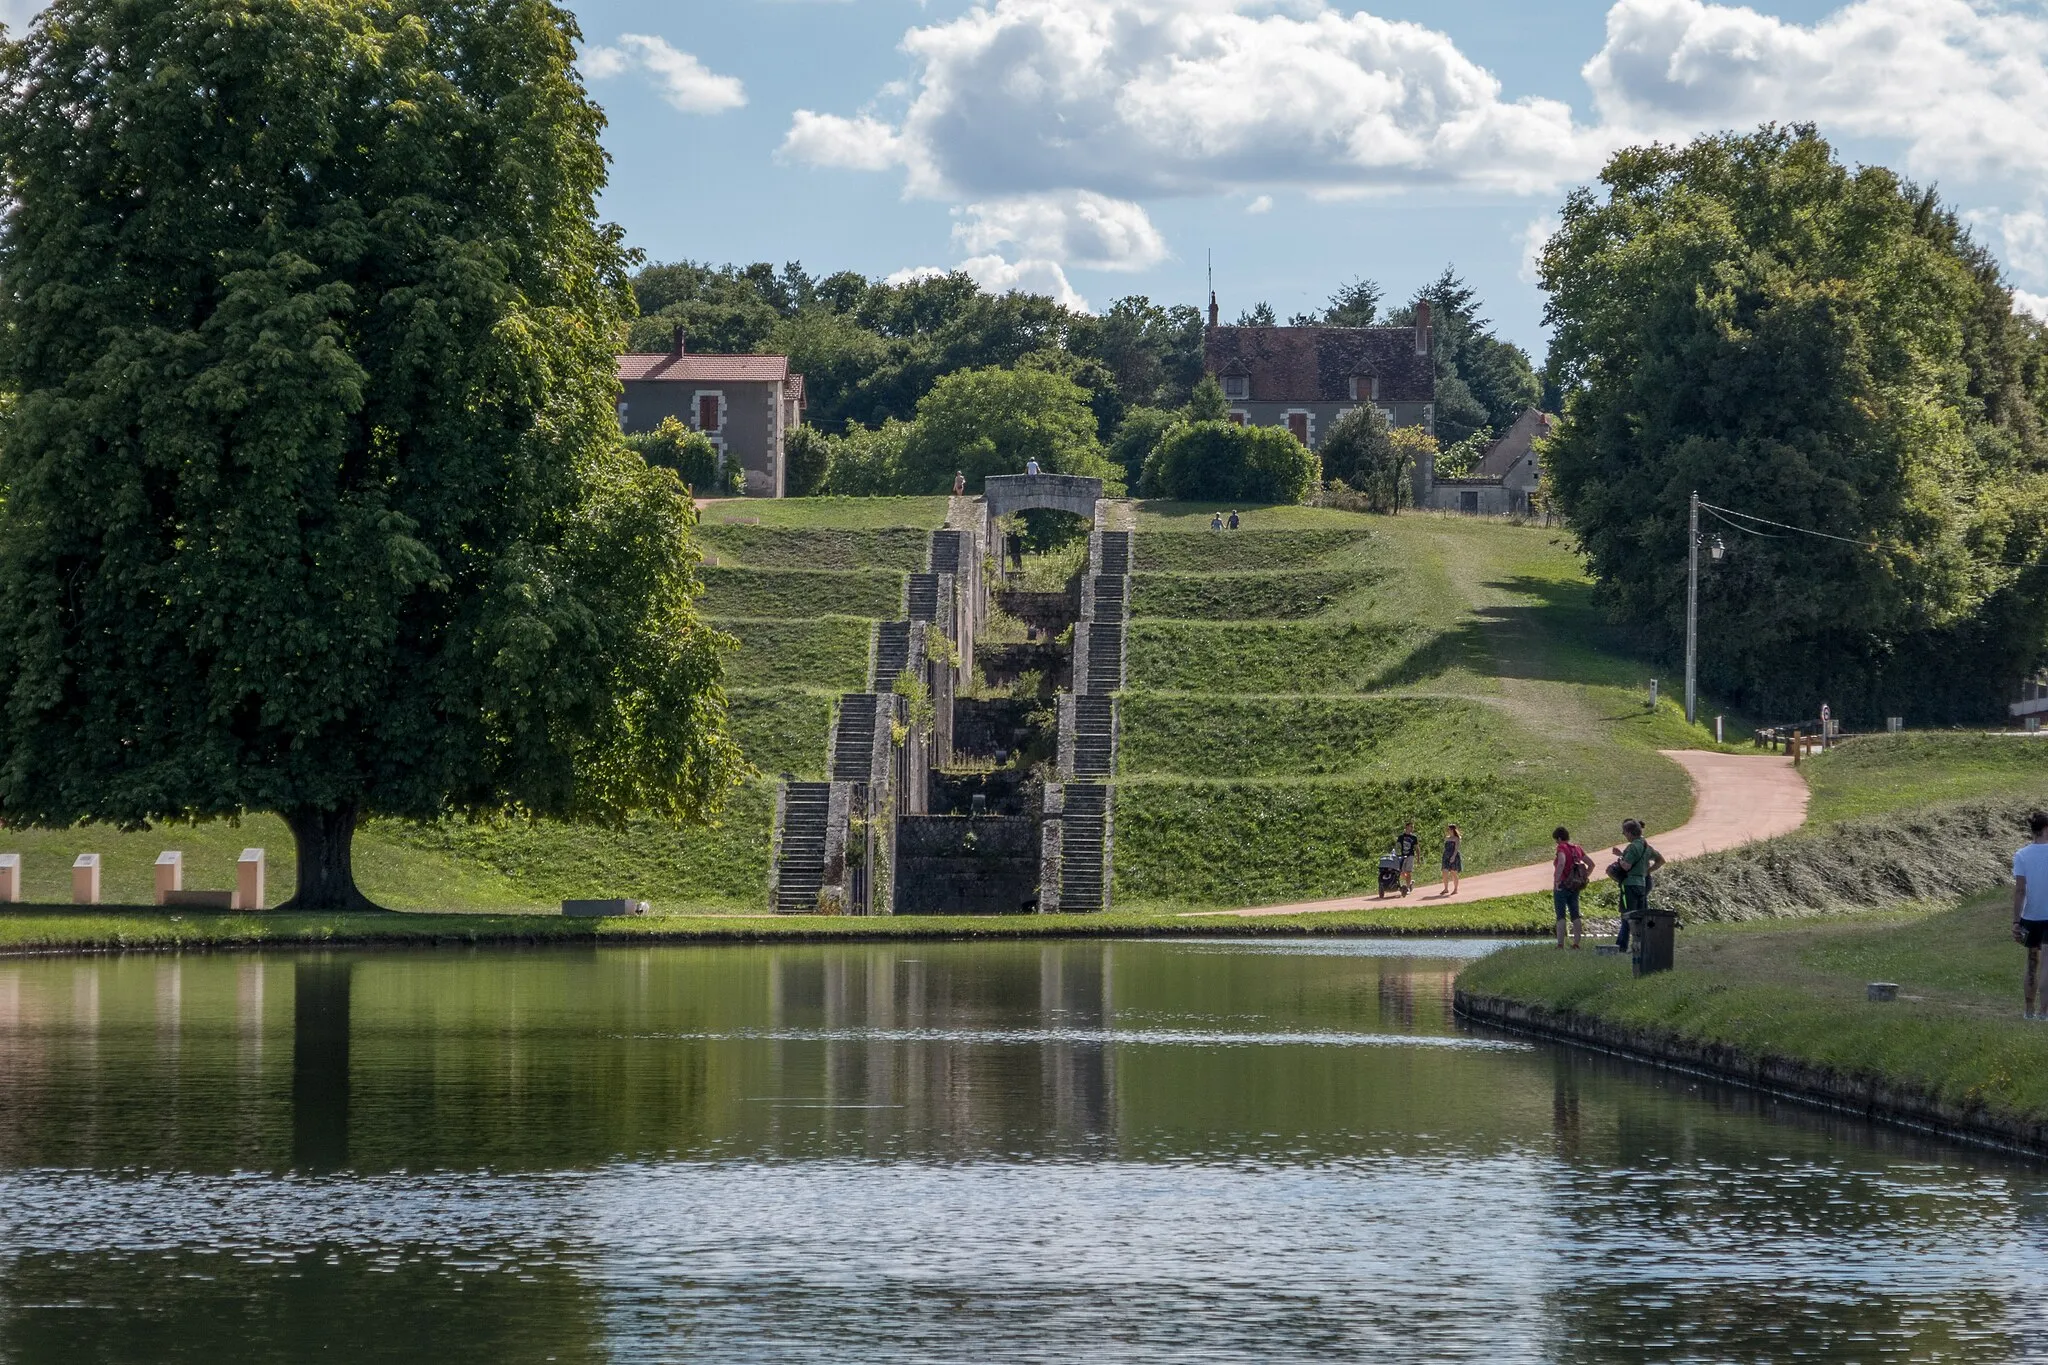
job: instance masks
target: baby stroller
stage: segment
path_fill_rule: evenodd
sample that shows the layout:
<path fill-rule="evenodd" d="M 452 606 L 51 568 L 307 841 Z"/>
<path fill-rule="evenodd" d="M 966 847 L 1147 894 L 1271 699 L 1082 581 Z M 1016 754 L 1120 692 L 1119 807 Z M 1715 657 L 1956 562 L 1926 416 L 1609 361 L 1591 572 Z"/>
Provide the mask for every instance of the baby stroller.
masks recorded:
<path fill-rule="evenodd" d="M 1400 887 L 1401 857 L 1395 852 L 1391 851 L 1379 859 L 1377 888 L 1378 897 L 1382 898 L 1391 891 L 1398 891 Z"/>

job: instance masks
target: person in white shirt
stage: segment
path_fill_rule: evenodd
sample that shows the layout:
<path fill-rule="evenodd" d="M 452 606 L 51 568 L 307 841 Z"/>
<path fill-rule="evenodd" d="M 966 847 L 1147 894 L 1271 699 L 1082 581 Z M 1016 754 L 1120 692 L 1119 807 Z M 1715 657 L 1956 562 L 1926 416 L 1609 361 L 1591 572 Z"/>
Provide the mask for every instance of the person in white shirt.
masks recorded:
<path fill-rule="evenodd" d="M 1040 467 L 1035 458 L 1028 460 L 1025 471 L 1026 475 L 1038 475 L 1040 472 Z"/>
<path fill-rule="evenodd" d="M 2014 856 L 2012 871 L 2015 881 L 2013 901 L 2013 938 L 2028 949 L 2023 986 L 2025 1017 L 2030 1020 L 2048 1020 L 2048 991 L 2040 990 L 2041 949 L 2048 936 L 2048 813 L 2036 810 L 2029 819 L 2034 841 L 2020 848 Z M 2043 1008 L 2036 1012 L 2037 998 Z"/>

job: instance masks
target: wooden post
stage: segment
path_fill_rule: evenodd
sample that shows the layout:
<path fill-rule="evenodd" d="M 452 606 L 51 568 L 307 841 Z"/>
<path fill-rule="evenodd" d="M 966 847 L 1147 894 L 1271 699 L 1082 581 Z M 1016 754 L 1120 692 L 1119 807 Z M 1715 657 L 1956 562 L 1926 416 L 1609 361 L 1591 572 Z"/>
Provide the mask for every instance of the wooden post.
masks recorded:
<path fill-rule="evenodd" d="M 21 880 L 22 868 L 22 855 L 15 853 L 0 854 L 0 903 L 20 903 L 22 896 Z"/>
<path fill-rule="evenodd" d="M 237 879 L 233 905 L 235 910 L 254 911 L 265 909 L 266 854 L 263 848 L 243 849 L 237 864 Z"/>
<path fill-rule="evenodd" d="M 182 852 L 174 850 L 168 850 L 160 853 L 154 867 L 154 903 L 159 906 L 168 904 L 170 893 L 182 890 Z"/>
<path fill-rule="evenodd" d="M 93 853 L 79 854 L 73 865 L 72 882 L 72 898 L 74 904 L 97 905 L 101 899 L 101 876 L 100 855 Z"/>

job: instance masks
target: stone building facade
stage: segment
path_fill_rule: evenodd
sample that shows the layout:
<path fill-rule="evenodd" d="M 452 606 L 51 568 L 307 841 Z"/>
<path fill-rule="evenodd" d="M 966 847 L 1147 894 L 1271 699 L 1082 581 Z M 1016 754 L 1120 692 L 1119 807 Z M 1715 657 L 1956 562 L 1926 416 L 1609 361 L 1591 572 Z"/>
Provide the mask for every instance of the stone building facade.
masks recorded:
<path fill-rule="evenodd" d="M 1433 431 L 1435 394 L 1432 332 L 1428 304 L 1417 304 L 1415 325 L 1405 327 L 1257 326 L 1219 325 L 1217 304 L 1212 294 L 1205 338 L 1204 369 L 1218 380 L 1229 403 L 1231 420 L 1246 424 L 1287 428 L 1312 449 L 1319 448 L 1331 425 L 1345 413 L 1365 404 L 1379 407 L 1391 427 L 1419 425 Z"/>
<path fill-rule="evenodd" d="M 1478 515 L 1529 516 L 1533 509 L 1532 498 L 1541 485 L 1541 471 L 1535 443 L 1549 434 L 1554 418 L 1533 407 L 1525 410 L 1505 433 L 1493 442 L 1467 477 L 1440 478 L 1435 475 L 1433 459 L 1426 458 L 1413 470 L 1415 506 Z"/>
<path fill-rule="evenodd" d="M 697 354 L 687 352 L 685 335 L 679 328 L 669 353 L 620 355 L 617 370 L 623 388 L 618 414 L 622 429 L 629 434 L 651 431 L 669 416 L 708 436 L 719 453 L 721 473 L 735 459 L 746 472 L 746 493 L 751 496 L 783 497 L 785 488 L 785 441 L 802 419 L 804 400 L 803 376 L 792 372 L 785 356 Z"/>

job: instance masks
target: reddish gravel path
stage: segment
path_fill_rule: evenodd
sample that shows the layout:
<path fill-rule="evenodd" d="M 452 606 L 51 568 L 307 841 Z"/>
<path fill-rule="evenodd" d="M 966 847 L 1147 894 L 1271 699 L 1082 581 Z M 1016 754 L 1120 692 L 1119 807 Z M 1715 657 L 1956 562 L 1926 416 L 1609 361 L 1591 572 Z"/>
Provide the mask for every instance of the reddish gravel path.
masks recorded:
<path fill-rule="evenodd" d="M 1810 792 L 1789 757 L 1733 755 L 1700 751 L 1661 751 L 1687 770 L 1695 792 L 1692 817 L 1680 828 L 1665 833 L 1651 832 L 1651 842 L 1669 861 L 1676 861 L 1789 832 L 1803 824 Z M 1439 893 L 1440 878 L 1434 853 L 1425 839 L 1424 856 L 1418 859 L 1415 890 L 1403 901 L 1368 894 L 1286 905 L 1272 905 L 1225 911 L 1192 912 L 1185 917 L 1217 916 L 1258 917 L 1356 910 L 1397 903 L 1423 906 L 1465 903 L 1552 888 L 1551 864 L 1545 862 L 1464 878 L 1458 894 L 1446 897 Z M 1606 849 L 1620 836 L 1618 831 L 1578 832 L 1579 840 L 1604 867 Z"/>

